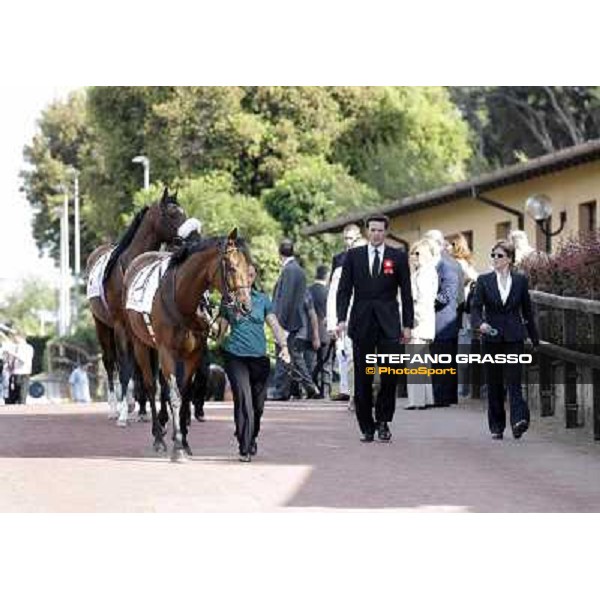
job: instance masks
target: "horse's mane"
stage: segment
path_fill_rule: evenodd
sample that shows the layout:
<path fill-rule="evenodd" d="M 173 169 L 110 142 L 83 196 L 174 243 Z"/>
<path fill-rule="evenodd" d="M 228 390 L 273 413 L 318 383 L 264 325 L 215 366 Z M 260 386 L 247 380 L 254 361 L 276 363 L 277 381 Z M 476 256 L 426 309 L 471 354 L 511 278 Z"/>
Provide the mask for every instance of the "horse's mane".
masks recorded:
<path fill-rule="evenodd" d="M 183 246 L 173 253 L 169 265 L 169 269 L 173 268 L 183 263 L 191 256 L 197 253 L 202 252 L 219 245 L 225 245 L 228 239 L 227 236 L 214 236 L 201 239 L 202 240 L 185 243 Z M 237 238 L 236 243 L 236 247 L 245 254 L 249 260 L 249 250 L 244 238 Z"/>
<path fill-rule="evenodd" d="M 116 245 L 106 266 L 103 277 L 103 286 L 105 286 L 112 271 L 119 258 L 132 241 L 142 222 L 150 206 L 146 206 L 137 213 L 126 231 Z"/>

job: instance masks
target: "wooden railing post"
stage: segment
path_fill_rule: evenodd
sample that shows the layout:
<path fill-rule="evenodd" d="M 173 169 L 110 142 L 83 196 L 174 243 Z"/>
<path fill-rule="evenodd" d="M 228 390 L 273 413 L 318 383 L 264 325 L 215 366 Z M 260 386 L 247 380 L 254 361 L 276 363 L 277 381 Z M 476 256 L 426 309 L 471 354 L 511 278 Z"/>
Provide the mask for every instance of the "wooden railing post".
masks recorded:
<path fill-rule="evenodd" d="M 592 369 L 593 403 L 592 401 L 593 411 L 593 422 L 594 440 L 600 441 L 600 369 Z M 591 314 L 591 342 L 592 346 L 589 350 L 596 355 L 600 355 L 600 314 Z"/>

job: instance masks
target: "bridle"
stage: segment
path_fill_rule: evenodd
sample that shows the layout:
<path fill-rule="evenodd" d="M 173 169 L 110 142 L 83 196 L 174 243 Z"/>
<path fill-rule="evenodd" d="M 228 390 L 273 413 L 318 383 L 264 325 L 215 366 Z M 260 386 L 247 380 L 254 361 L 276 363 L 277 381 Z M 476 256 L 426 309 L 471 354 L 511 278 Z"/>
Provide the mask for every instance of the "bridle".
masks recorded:
<path fill-rule="evenodd" d="M 229 282 L 229 276 L 234 272 L 230 264 L 229 257 L 233 252 L 241 250 L 236 244 L 231 245 L 227 242 L 230 240 L 225 240 L 220 242 L 218 247 L 219 255 L 217 266 L 210 279 L 210 283 L 213 283 L 218 271 L 220 275 L 222 284 L 222 289 L 223 307 L 233 310 L 237 313 L 244 314 L 243 307 L 237 296 L 237 292 L 244 289 L 250 289 L 250 285 L 242 286 L 230 287 Z"/>

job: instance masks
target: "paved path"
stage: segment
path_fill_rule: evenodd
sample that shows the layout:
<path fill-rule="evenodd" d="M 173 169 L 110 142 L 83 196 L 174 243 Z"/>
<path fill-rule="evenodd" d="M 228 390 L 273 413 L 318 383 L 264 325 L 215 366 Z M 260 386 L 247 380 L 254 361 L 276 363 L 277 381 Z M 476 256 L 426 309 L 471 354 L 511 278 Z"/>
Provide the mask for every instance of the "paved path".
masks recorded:
<path fill-rule="evenodd" d="M 230 405 L 209 404 L 206 423 L 193 423 L 190 440 L 195 456 L 182 465 L 152 454 L 149 424 L 138 423 L 121 430 L 105 418 L 106 405 L 0 406 L 0 512 L 21 511 L 82 512 L 177 511 L 383 510 L 418 511 L 600 511 L 600 443 L 565 441 L 566 435 L 556 435 L 544 422 L 537 422 L 522 440 L 491 441 L 485 429 L 485 416 L 478 401 L 452 408 L 423 411 L 398 411 L 392 427 L 393 443 L 360 444 L 353 416 L 340 404 L 325 401 L 309 403 L 272 403 L 267 406 L 258 458 L 249 465 L 237 462 Z"/>

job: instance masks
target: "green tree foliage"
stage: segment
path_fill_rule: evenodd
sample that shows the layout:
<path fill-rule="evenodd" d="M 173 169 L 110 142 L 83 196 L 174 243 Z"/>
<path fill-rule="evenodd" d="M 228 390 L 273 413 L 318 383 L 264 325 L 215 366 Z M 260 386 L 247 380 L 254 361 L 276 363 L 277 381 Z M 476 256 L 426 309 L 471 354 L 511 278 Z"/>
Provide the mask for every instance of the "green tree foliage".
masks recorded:
<path fill-rule="evenodd" d="M 338 242 L 337 237 L 328 235 L 307 239 L 300 235 L 301 228 L 331 219 L 340 214 L 376 205 L 379 199 L 377 192 L 352 177 L 341 165 L 331 164 L 321 157 L 303 157 L 296 166 L 286 171 L 273 188 L 263 193 L 263 201 L 270 214 L 281 224 L 285 235 L 295 241 L 297 253 L 312 277 L 315 267 L 321 263 L 328 264 Z"/>
<path fill-rule="evenodd" d="M 39 129 L 31 143 L 24 148 L 24 158 L 30 167 L 21 173 L 25 194 L 34 211 L 33 226 L 34 238 L 39 248 L 49 250 L 52 256 L 58 259 L 59 249 L 60 216 L 58 210 L 62 206 L 65 191 L 61 190 L 61 185 L 66 186 L 67 193 L 72 194 L 73 175 L 70 167 L 80 170 L 81 206 L 83 218 L 81 230 L 82 245 L 85 250 L 91 248 L 97 238 L 95 229 L 87 218 L 94 214 L 94 202 L 84 190 L 91 188 L 98 177 L 100 166 L 95 156 L 96 141 L 94 131 L 87 117 L 85 91 L 72 93 L 65 102 L 54 102 L 43 112 L 39 121 Z"/>
<path fill-rule="evenodd" d="M 180 182 L 183 187 L 197 180 L 204 196 L 222 200 L 229 209 L 205 217 L 206 223 L 218 223 L 234 214 L 239 223 L 246 223 L 245 207 L 258 210 L 263 196 L 270 201 L 269 210 L 289 235 L 297 236 L 301 226 L 383 198 L 396 197 L 460 178 L 469 149 L 467 131 L 443 88 L 275 87 L 231 87 L 96 87 L 44 112 L 40 124 L 40 132 L 27 150 L 31 169 L 23 180 L 31 203 L 38 211 L 35 234 L 39 246 L 57 248 L 58 222 L 51 209 L 61 201 L 54 188 L 67 179 L 66 165 L 78 167 L 86 231 L 84 256 L 98 243 L 118 238 L 134 209 L 134 197 L 142 184 L 142 169 L 130 160 L 139 153 L 149 157 L 152 181 Z M 213 179 L 225 173 L 228 182 L 214 192 Z M 270 244 L 252 233 L 253 244 L 263 243 L 265 253 Z M 274 199 L 290 192 L 287 206 Z M 309 260 L 317 260 L 318 243 Z M 197 206 L 199 214 L 212 209 Z M 292 214 L 298 223 L 291 225 Z"/>
<path fill-rule="evenodd" d="M 466 175 L 465 166 L 471 152 L 468 128 L 444 88 L 436 87 L 383 87 L 379 88 L 343 88 L 333 91 L 346 116 L 345 130 L 337 142 L 334 157 L 349 167 L 351 173 L 376 190 L 385 198 L 397 198 L 461 179 Z"/>
<path fill-rule="evenodd" d="M 259 275 L 266 289 L 271 289 L 275 282 L 278 270 L 277 250 L 282 231 L 280 224 L 269 214 L 259 199 L 236 193 L 233 178 L 228 172 L 212 172 L 206 175 L 181 181 L 178 193 L 178 199 L 190 217 L 197 217 L 203 224 L 202 232 L 204 236 L 223 235 L 237 227 L 239 234 L 249 242 L 253 258 L 259 266 Z M 156 184 L 146 192 L 140 192 L 135 196 L 136 207 L 140 207 L 154 199 L 159 193 L 161 184 Z"/>
<path fill-rule="evenodd" d="M 44 333 L 41 326 L 40 315 L 49 314 L 56 311 L 57 305 L 57 295 L 55 290 L 48 284 L 35 279 L 27 279 L 22 281 L 20 285 L 16 290 L 5 296 L 0 305 L 0 321 L 4 323 L 11 322 L 16 330 L 30 336 L 46 335 L 55 330 L 55 326 L 46 324 Z"/>
<path fill-rule="evenodd" d="M 600 88 L 579 86 L 514 86 L 504 87 L 494 86 L 490 87 L 457 87 L 449 88 L 452 98 L 470 125 L 473 136 L 473 146 L 476 158 L 471 170 L 478 171 L 501 167 L 600 137 Z"/>

